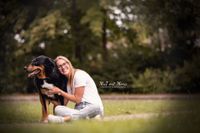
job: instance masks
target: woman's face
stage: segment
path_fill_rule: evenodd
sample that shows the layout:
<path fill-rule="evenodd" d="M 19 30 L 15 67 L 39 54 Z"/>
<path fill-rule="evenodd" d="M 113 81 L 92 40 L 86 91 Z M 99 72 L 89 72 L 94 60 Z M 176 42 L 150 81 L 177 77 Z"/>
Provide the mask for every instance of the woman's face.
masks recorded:
<path fill-rule="evenodd" d="M 65 61 L 61 59 L 59 59 L 56 63 L 59 70 L 61 74 L 68 76 L 69 72 L 70 72 L 70 68 L 68 63 Z"/>

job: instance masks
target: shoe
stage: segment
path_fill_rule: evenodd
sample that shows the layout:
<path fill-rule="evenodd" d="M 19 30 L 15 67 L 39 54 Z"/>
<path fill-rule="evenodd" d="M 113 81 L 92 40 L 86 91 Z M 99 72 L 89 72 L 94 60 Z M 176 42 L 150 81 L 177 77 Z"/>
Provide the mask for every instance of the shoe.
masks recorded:
<path fill-rule="evenodd" d="M 64 123 L 65 121 L 64 122 L 64 117 L 52 115 L 50 115 L 52 114 L 48 115 L 48 122 L 51 123 Z"/>
<path fill-rule="evenodd" d="M 93 118 L 96 120 L 102 120 L 103 119 L 101 115 L 99 115 L 101 114 L 97 115 Z"/>

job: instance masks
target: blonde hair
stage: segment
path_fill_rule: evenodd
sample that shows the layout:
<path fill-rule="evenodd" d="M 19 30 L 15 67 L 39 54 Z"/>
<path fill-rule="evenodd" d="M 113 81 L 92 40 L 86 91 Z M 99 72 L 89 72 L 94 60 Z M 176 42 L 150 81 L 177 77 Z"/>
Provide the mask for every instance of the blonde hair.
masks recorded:
<path fill-rule="evenodd" d="M 69 72 L 67 85 L 71 88 L 71 92 L 74 93 L 73 84 L 73 80 L 76 69 L 74 68 L 71 62 L 67 57 L 63 56 L 57 56 L 54 61 L 55 61 L 55 62 L 57 66 L 57 61 L 61 59 L 62 60 L 63 60 L 67 63 L 68 63 L 70 71 Z"/>

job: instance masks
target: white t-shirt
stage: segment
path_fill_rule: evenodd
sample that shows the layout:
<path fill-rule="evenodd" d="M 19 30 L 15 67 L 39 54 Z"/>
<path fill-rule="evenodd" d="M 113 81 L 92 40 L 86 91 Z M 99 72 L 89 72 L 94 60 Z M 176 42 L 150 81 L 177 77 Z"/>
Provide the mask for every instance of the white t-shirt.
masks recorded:
<path fill-rule="evenodd" d="M 102 112 L 104 112 L 103 109 L 103 105 L 97 89 L 96 85 L 94 81 L 88 73 L 82 70 L 79 69 L 75 71 L 75 73 L 73 81 L 73 92 L 71 92 L 71 90 L 68 86 L 68 93 L 72 93 L 71 94 L 75 91 L 74 89 L 78 87 L 84 86 L 85 87 L 84 89 L 84 93 L 81 101 L 84 102 L 84 101 L 90 103 L 100 106 Z"/>

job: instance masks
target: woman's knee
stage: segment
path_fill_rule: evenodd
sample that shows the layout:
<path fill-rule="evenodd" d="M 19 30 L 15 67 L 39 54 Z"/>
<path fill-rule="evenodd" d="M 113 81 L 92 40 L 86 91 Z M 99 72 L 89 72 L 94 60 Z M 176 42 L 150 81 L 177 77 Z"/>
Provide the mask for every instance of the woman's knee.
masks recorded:
<path fill-rule="evenodd" d="M 54 110 L 56 116 L 57 115 L 62 116 L 63 108 L 63 106 L 59 105 L 57 106 L 56 106 Z"/>
<path fill-rule="evenodd" d="M 98 105 L 94 105 L 92 104 L 88 106 L 84 109 L 82 110 L 81 111 L 82 115 L 85 117 L 93 118 L 94 117 L 97 115 L 101 115 L 102 114 L 101 111 L 100 107 Z"/>
<path fill-rule="evenodd" d="M 71 114 L 77 113 L 80 111 L 72 109 L 65 106 L 59 105 L 57 106 L 56 106 L 54 111 L 55 113 L 55 115 L 62 116 L 66 116 L 70 115 L 71 117 Z"/>

